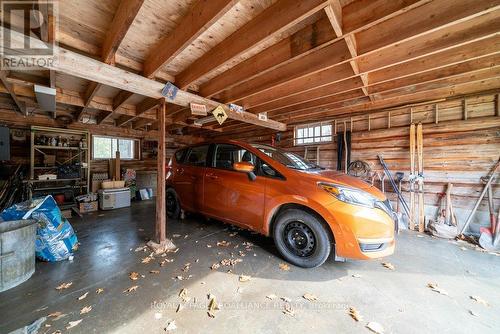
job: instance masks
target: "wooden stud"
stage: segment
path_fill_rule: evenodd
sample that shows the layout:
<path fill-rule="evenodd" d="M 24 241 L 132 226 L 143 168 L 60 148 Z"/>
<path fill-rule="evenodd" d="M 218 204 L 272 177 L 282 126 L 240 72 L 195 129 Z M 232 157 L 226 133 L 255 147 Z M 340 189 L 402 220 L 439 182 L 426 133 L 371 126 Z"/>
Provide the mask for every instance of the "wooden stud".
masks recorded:
<path fill-rule="evenodd" d="M 495 114 L 496 116 L 500 116 L 500 94 L 496 94 L 495 99 Z"/>
<path fill-rule="evenodd" d="M 371 114 L 368 114 L 368 131 L 371 131 Z"/>
<path fill-rule="evenodd" d="M 391 127 L 391 112 L 389 111 L 387 115 L 388 119 L 387 120 L 387 128 L 390 129 Z"/>
<path fill-rule="evenodd" d="M 410 124 L 414 123 L 413 122 L 413 108 L 410 108 Z"/>
<path fill-rule="evenodd" d="M 350 117 L 350 131 L 352 134 L 353 128 L 353 117 Z"/>
<path fill-rule="evenodd" d="M 435 104 L 434 109 L 435 107 L 435 124 L 438 124 L 439 122 L 439 109 L 438 104 Z"/>
<path fill-rule="evenodd" d="M 167 223 L 166 210 L 166 190 L 165 186 L 166 172 L 166 154 L 165 150 L 166 134 L 166 129 L 165 118 L 167 110 L 166 109 L 166 103 L 164 99 L 161 106 L 158 111 L 158 116 L 157 116 L 159 125 L 158 136 L 157 172 L 157 183 L 156 206 L 155 238 L 157 243 L 162 244 L 166 242 L 166 227 Z"/>
<path fill-rule="evenodd" d="M 337 120 L 334 120 L 334 135 L 337 135 Z"/>
<path fill-rule="evenodd" d="M 466 120 L 468 119 L 468 109 L 467 100 L 465 99 L 464 98 L 462 103 L 463 109 L 463 119 Z"/>

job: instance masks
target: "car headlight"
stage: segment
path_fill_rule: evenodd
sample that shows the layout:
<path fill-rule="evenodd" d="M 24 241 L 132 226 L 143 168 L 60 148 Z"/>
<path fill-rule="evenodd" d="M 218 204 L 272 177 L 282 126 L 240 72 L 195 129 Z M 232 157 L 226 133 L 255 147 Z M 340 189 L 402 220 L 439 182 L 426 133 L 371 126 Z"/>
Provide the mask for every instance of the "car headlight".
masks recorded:
<path fill-rule="evenodd" d="M 375 203 L 379 200 L 366 192 L 359 190 L 338 185 L 334 184 L 326 183 L 319 183 L 320 188 L 321 188 L 335 197 L 339 200 L 343 202 L 351 204 L 358 205 L 370 208 L 375 208 Z"/>

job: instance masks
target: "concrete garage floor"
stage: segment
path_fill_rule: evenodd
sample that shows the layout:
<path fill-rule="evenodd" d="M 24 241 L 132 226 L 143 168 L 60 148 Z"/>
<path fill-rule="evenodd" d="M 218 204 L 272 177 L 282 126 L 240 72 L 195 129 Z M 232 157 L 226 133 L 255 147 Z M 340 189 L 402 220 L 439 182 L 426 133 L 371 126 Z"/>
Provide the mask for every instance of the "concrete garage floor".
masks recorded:
<path fill-rule="evenodd" d="M 72 262 L 50 263 L 37 263 L 36 273 L 29 281 L 0 295 L 0 333 L 6 333 L 53 312 L 61 312 L 66 315 L 56 320 L 49 318 L 39 333 L 67 332 L 72 333 L 164 333 L 168 323 L 174 319 L 177 329 L 173 333 L 220 333 L 237 331 L 241 333 L 266 333 L 299 331 L 368 333 L 366 324 L 371 321 L 379 322 L 387 333 L 498 333 L 500 329 L 500 257 L 476 251 L 469 246 L 462 250 L 463 245 L 406 232 L 399 234 L 396 254 L 383 260 L 337 262 L 329 261 L 320 268 L 306 270 L 291 266 L 289 272 L 279 269 L 280 259 L 271 239 L 243 231 L 231 237 L 236 228 L 198 217 L 191 217 L 181 222 L 170 221 L 168 228 L 169 236 L 178 235 L 174 240 L 180 248 L 178 252 L 159 257 L 146 264 L 140 261 L 149 254 L 135 251 L 152 233 L 154 214 L 154 202 L 134 203 L 131 208 L 96 213 L 72 221 L 81 245 Z M 207 294 L 212 294 L 223 305 L 212 319 L 207 314 Z M 223 266 L 215 270 L 209 269 L 213 263 L 232 257 L 243 259 L 232 268 Z M 364 318 L 357 323 L 347 314 L 350 306 L 355 307 Z M 278 297 L 288 297 L 294 316 L 282 313 L 286 303 Z M 427 283 L 435 283 L 449 295 L 440 294 L 427 287 Z M 146 276 L 134 281 L 129 279 L 129 273 L 134 271 Z M 182 302 L 179 294 L 182 288 L 187 289 L 188 303 Z M 65 282 L 73 282 L 69 288 L 59 291 L 54 288 Z M 469 296 L 479 296 L 490 304 L 485 305 L 472 300 Z M 249 282 L 239 282 L 239 274 L 253 276 Z M 317 296 L 317 301 L 309 301 L 301 297 L 307 293 Z M 67 330 L 68 322 L 83 319 L 77 326 Z M 396 270 L 389 270 L 380 264 L 385 261 L 392 263 Z M 231 242 L 229 247 L 216 246 L 217 242 L 225 240 Z M 93 306 L 90 312 L 80 315 L 80 310 L 86 306 Z M 128 293 L 122 292 L 136 284 L 138 290 Z M 158 264 L 165 259 L 174 260 L 162 267 Z M 255 244 L 246 251 L 244 241 Z M 272 294 L 279 296 L 273 301 L 265 297 Z M 191 263 L 188 272 L 182 271 L 186 263 Z M 77 299 L 87 291 L 89 296 L 82 300 Z M 191 278 L 184 280 L 176 279 L 180 275 Z M 185 306 L 176 314 L 179 303 Z M 243 258 L 237 254 L 240 250 L 246 254 Z M 100 288 L 105 290 L 99 294 L 95 292 Z M 149 272 L 158 269 L 159 274 Z"/>

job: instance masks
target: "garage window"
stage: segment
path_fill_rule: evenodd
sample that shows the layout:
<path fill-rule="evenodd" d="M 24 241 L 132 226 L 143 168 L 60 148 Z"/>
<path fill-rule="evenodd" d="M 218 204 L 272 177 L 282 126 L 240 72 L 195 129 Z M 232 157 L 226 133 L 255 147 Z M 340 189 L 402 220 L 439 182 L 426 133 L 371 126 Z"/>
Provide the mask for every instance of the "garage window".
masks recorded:
<path fill-rule="evenodd" d="M 139 150 L 139 140 L 135 139 L 114 137 L 100 136 L 92 136 L 92 147 L 93 159 L 111 159 L 116 157 L 116 151 L 120 151 L 120 159 L 127 160 L 140 159 L 138 154 Z"/>
<path fill-rule="evenodd" d="M 320 123 L 316 123 L 296 126 L 294 134 L 294 145 L 300 145 L 311 144 L 332 141 L 332 124 L 328 122 L 324 122 Z"/>

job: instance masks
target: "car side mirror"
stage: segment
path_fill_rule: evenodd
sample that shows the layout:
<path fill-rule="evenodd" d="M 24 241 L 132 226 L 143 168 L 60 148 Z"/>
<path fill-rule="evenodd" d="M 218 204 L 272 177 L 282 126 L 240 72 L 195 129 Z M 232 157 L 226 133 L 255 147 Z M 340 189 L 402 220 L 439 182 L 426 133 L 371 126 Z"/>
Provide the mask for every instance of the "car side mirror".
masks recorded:
<path fill-rule="evenodd" d="M 254 172 L 255 168 L 255 166 L 249 162 L 243 161 L 241 162 L 235 162 L 233 165 L 234 170 L 241 172 L 247 173 L 248 176 L 251 181 L 254 181 L 256 178 L 256 176 Z"/>

